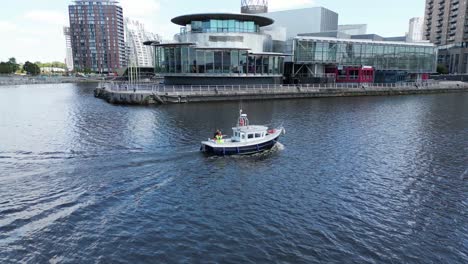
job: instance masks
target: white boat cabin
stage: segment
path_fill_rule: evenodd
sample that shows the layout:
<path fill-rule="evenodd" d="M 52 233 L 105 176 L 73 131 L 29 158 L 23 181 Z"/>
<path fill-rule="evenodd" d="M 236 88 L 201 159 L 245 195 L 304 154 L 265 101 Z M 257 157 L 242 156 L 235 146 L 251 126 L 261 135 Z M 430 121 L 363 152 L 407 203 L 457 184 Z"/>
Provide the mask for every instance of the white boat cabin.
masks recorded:
<path fill-rule="evenodd" d="M 268 134 L 268 127 L 264 126 L 251 126 L 249 125 L 249 121 L 246 114 L 241 114 L 237 127 L 233 127 L 233 135 L 231 139 L 232 142 L 251 142 L 264 139 Z"/>

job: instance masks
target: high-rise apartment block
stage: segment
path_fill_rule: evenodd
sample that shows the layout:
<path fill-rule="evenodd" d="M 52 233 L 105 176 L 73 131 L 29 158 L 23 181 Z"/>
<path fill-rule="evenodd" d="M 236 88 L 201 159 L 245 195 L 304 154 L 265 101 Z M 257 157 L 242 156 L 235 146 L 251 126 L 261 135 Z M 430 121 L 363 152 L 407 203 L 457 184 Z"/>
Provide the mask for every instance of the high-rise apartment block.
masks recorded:
<path fill-rule="evenodd" d="M 407 37 L 407 42 L 418 42 L 423 41 L 424 19 L 421 17 L 416 17 L 409 20 L 409 29 Z"/>
<path fill-rule="evenodd" d="M 128 62 L 129 66 L 152 67 L 154 66 L 154 50 L 152 47 L 144 45 L 144 42 L 149 41 L 160 41 L 160 37 L 156 34 L 146 31 L 144 25 L 138 21 L 127 18 L 125 20 L 125 27 L 126 39 Z"/>
<path fill-rule="evenodd" d="M 438 63 L 446 66 L 450 73 L 468 73 L 468 50 L 467 46 L 468 40 L 468 23 L 466 23 L 467 15 L 467 1 L 453 0 L 426 0 L 424 30 L 424 35 L 425 39 L 439 46 Z"/>
<path fill-rule="evenodd" d="M 74 68 L 80 70 L 89 69 L 94 72 L 107 73 L 115 72 L 118 68 L 125 67 L 127 62 L 124 33 L 124 24 L 122 8 L 118 5 L 118 1 L 112 0 L 75 0 L 73 4 L 69 6 L 70 31 L 73 55 Z"/>

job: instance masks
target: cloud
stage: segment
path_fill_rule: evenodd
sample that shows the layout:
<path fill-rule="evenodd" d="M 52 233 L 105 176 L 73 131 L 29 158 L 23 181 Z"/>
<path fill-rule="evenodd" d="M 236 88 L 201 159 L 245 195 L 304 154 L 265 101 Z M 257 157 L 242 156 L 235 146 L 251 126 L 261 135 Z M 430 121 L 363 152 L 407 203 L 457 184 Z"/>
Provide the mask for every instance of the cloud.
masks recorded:
<path fill-rule="evenodd" d="M 29 11 L 23 15 L 24 18 L 33 21 L 42 23 L 55 24 L 61 24 L 59 25 L 67 24 L 68 19 L 65 13 L 56 11 L 48 10 L 31 10 L 33 11 Z"/>
<path fill-rule="evenodd" d="M 152 16 L 156 16 L 160 9 L 160 4 L 159 0 L 121 0 L 121 5 L 123 8 L 125 17 L 140 18 L 140 19 L 145 17 Z"/>
<path fill-rule="evenodd" d="M 0 21 L 0 32 L 9 32 L 14 31 L 18 28 L 17 27 L 15 24 L 8 21 Z"/>
<path fill-rule="evenodd" d="M 269 9 L 273 11 L 284 10 L 296 8 L 305 7 L 309 6 L 309 7 L 314 5 L 314 0 L 269 0 Z"/>

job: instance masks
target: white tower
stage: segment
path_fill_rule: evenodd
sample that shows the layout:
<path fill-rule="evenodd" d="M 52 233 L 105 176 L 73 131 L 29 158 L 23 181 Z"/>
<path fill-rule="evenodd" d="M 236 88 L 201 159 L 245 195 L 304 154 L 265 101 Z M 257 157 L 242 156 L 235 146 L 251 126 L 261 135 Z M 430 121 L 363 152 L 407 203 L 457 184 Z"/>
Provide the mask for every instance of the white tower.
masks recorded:
<path fill-rule="evenodd" d="M 71 39 L 70 31 L 70 27 L 63 27 L 64 37 L 65 35 L 66 49 L 66 58 L 65 62 L 67 66 L 68 71 L 73 71 L 74 67 L 73 60 L 73 55 Z"/>
<path fill-rule="evenodd" d="M 161 38 L 156 34 L 146 31 L 144 25 L 138 21 L 132 20 L 126 17 L 125 21 L 126 43 L 126 47 L 128 59 L 128 65 L 137 66 L 141 66 L 150 67 L 154 66 L 154 53 L 153 48 L 149 46 L 145 46 L 143 43 L 146 41 L 157 41 Z"/>
<path fill-rule="evenodd" d="M 255 14 L 268 13 L 268 0 L 241 0 L 241 13 L 248 14 Z"/>

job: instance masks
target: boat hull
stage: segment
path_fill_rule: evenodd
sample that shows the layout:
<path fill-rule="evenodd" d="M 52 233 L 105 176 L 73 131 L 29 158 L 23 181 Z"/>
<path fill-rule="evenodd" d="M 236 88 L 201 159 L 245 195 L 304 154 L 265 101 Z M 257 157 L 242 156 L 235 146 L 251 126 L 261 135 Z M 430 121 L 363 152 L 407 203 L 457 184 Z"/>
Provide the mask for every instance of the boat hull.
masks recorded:
<path fill-rule="evenodd" d="M 263 142 L 256 144 L 247 145 L 238 147 L 232 147 L 220 145 L 215 147 L 204 144 L 203 143 L 201 147 L 201 151 L 207 154 L 212 155 L 222 156 L 239 155 L 248 155 L 258 153 L 269 150 L 278 142 L 280 135 L 278 136 L 268 141 Z"/>

